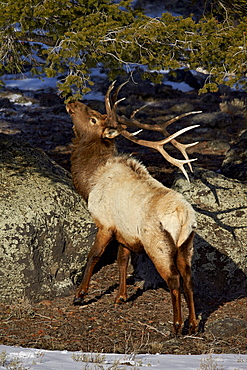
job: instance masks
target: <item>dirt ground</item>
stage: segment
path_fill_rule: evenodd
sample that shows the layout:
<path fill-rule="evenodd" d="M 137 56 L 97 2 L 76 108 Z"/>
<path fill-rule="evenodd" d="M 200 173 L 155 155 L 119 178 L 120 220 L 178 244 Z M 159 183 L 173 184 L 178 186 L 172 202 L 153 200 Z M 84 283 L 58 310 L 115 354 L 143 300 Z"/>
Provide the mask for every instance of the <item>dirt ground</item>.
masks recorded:
<path fill-rule="evenodd" d="M 247 298 L 243 297 L 227 302 L 221 297 L 217 300 L 202 296 L 195 296 L 196 311 L 198 316 L 200 331 L 197 335 L 188 335 L 186 329 L 187 307 L 184 299 L 182 306 L 186 328 L 181 336 L 175 337 L 172 333 L 172 309 L 170 295 L 165 286 L 144 291 L 140 286 L 134 284 L 130 276 L 128 280 L 128 290 L 129 298 L 126 303 L 115 306 L 114 302 L 118 281 L 118 274 L 116 262 L 102 267 L 92 278 L 89 293 L 84 306 L 72 306 L 74 291 L 67 297 L 57 298 L 52 301 L 45 300 L 34 304 L 24 299 L 21 303 L 9 305 L 0 305 L 0 344 L 58 350 L 80 350 L 88 352 L 146 353 L 194 354 L 211 353 L 237 353 L 247 354 Z M 35 146 L 41 148 L 53 159 L 68 170 L 70 168 L 69 157 L 71 150 L 71 137 L 72 133 L 70 120 L 63 107 L 59 105 L 55 107 L 13 109 L 9 106 L 4 117 L 1 121 L 1 131 L 8 134 L 21 136 Z M 196 137 L 192 139 L 201 141 L 194 150 L 198 159 L 197 165 L 217 171 L 221 165 L 227 146 L 212 146 L 212 140 L 206 133 L 201 137 Z M 167 185 L 172 183 L 174 169 L 163 161 L 157 162 L 156 155 L 150 155 L 146 162 L 149 170 L 155 177 Z M 147 160 L 145 152 L 140 152 L 139 159 Z M 224 133 L 225 141 L 228 135 Z M 187 138 L 191 141 L 192 136 Z"/>
<path fill-rule="evenodd" d="M 31 304 L 25 300 L 17 305 L 0 305 L 1 326 L 0 333 L 0 344 L 58 350 L 63 350 L 112 353 L 158 353 L 181 354 L 226 353 L 247 354 L 247 298 L 242 298 L 226 303 L 213 301 L 208 298 L 203 300 L 195 297 L 196 310 L 199 317 L 201 331 L 196 335 L 188 335 L 185 330 L 182 336 L 176 337 L 171 333 L 172 325 L 172 310 L 170 293 L 162 287 L 155 290 L 151 289 L 144 292 L 129 281 L 128 288 L 129 299 L 126 303 L 119 305 L 114 305 L 114 298 L 116 293 L 118 273 L 116 263 L 104 267 L 93 276 L 90 287 L 90 291 L 84 306 L 72 306 L 73 292 L 69 297 L 57 298 L 52 301 L 44 300 L 35 304 Z M 185 320 L 188 314 L 185 301 L 183 300 L 182 308 Z"/>

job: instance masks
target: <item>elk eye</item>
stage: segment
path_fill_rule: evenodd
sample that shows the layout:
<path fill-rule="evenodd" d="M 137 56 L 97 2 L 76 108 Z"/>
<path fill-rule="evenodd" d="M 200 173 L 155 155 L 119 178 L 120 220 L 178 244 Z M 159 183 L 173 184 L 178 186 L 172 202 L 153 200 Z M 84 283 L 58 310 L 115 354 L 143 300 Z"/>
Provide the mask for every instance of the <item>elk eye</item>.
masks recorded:
<path fill-rule="evenodd" d="M 93 118 L 90 119 L 90 124 L 91 122 L 94 126 L 97 122 L 97 119 L 93 117 Z"/>

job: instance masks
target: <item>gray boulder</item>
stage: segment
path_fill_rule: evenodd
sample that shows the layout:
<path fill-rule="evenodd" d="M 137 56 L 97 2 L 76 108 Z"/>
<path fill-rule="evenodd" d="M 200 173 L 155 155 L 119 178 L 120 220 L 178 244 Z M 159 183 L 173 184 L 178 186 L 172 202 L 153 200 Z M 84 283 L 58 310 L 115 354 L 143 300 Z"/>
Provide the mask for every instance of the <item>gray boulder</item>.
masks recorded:
<path fill-rule="evenodd" d="M 221 166 L 221 170 L 224 175 L 228 177 L 237 179 L 241 181 L 247 181 L 247 130 L 240 135 L 239 139 L 236 143 L 232 145 L 226 153 L 225 158 Z"/>
<path fill-rule="evenodd" d="M 194 280 L 195 292 L 208 297 L 225 297 L 228 299 L 241 296 L 247 293 L 247 210 L 246 198 L 247 194 L 247 185 L 235 180 L 229 179 L 217 173 L 199 168 L 195 168 L 194 173 L 189 184 L 182 176 L 178 176 L 174 185 L 174 189 L 182 193 L 192 205 L 196 211 L 198 224 L 197 234 L 195 240 L 195 249 L 193 261 Z"/>
<path fill-rule="evenodd" d="M 23 141 L 12 136 L 0 134 L 0 164 L 1 170 L 0 195 L 0 277 L 1 281 L 0 288 L 0 302 L 9 303 L 25 298 L 35 301 L 51 298 L 55 296 L 64 295 L 70 292 L 77 274 L 84 262 L 95 235 L 95 228 L 84 203 L 79 195 L 74 191 L 70 176 L 66 171 L 51 160 L 42 151 L 33 148 Z"/>

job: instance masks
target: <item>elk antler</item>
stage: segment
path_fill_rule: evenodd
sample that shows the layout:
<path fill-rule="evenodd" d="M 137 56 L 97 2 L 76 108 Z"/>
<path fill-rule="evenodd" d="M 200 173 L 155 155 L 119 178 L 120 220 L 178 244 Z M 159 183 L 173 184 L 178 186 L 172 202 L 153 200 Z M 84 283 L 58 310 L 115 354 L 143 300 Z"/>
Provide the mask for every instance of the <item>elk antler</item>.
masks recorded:
<path fill-rule="evenodd" d="M 169 125 L 178 120 L 186 116 L 194 114 L 202 113 L 202 111 L 194 111 L 185 113 L 175 117 L 170 120 L 165 122 L 161 124 L 150 125 L 148 124 L 143 124 L 140 122 L 136 120 L 134 120 L 135 114 L 142 109 L 149 105 L 150 104 L 147 104 L 132 113 L 131 118 L 134 125 L 138 127 L 143 129 L 157 131 L 162 133 L 166 136 L 170 135 L 166 129 Z M 169 142 L 180 151 L 186 160 L 189 160 L 188 155 L 186 151 L 186 149 L 195 145 L 199 143 L 197 142 L 196 142 L 188 144 L 184 144 L 180 143 L 174 139 L 173 139 Z M 191 171 L 193 172 L 190 162 L 188 162 L 188 165 Z M 199 126 L 197 125 L 198 126 L 193 126 L 193 128 Z"/>
<path fill-rule="evenodd" d="M 155 149 L 161 153 L 161 154 L 167 161 L 176 166 L 182 171 L 188 181 L 190 180 L 184 166 L 186 163 L 193 173 L 191 163 L 197 159 L 189 159 L 186 149 L 199 143 L 197 142 L 187 144 L 183 144 L 176 141 L 175 138 L 183 133 L 200 126 L 196 125 L 190 126 L 182 129 L 172 135 L 169 134 L 166 129 L 168 125 L 186 116 L 193 114 L 201 113 L 201 111 L 188 112 L 175 117 L 168 121 L 161 124 L 157 124 L 153 125 L 149 124 L 145 124 L 140 122 L 134 118 L 137 112 L 149 105 L 147 104 L 133 112 L 130 119 L 117 115 L 117 105 L 126 98 L 117 100 L 118 93 L 121 89 L 128 81 L 125 82 L 119 86 L 111 99 L 110 94 L 115 85 L 115 80 L 110 86 L 107 92 L 105 100 L 108 124 L 113 127 L 117 127 L 121 135 L 127 139 L 140 145 Z M 132 133 L 126 130 L 126 126 L 133 126 L 144 129 L 160 132 L 168 137 L 159 141 L 150 141 L 139 139 Z M 186 160 L 179 160 L 172 157 L 164 150 L 163 146 L 169 142 L 171 142 L 183 155 Z"/>

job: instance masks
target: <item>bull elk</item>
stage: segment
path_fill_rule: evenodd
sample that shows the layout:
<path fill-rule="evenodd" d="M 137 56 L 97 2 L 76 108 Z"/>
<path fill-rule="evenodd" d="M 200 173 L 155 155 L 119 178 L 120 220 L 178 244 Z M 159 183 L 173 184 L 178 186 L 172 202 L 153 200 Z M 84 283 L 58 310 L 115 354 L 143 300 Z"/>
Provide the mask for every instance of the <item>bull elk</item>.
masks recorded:
<path fill-rule="evenodd" d="M 156 149 L 170 162 L 179 167 L 188 179 L 184 166 L 194 160 L 188 159 L 186 148 L 197 143 L 185 145 L 176 141 L 177 136 L 197 126 L 192 126 L 184 128 L 162 140 L 154 142 L 139 139 L 126 129 L 129 124 L 144 129 L 160 131 L 167 135 L 166 127 L 174 121 L 184 116 L 179 116 L 161 125 L 153 125 L 143 124 L 135 118 L 135 113 L 128 119 L 117 114 L 117 107 L 120 101 L 116 99 L 122 84 L 113 95 L 114 83 L 109 88 L 105 98 L 106 114 L 101 114 L 78 101 L 66 104 L 67 113 L 71 114 L 75 136 L 71 162 L 72 177 L 76 189 L 86 201 L 90 212 L 98 229 L 94 243 L 89 253 L 82 281 L 74 299 L 74 304 L 82 304 L 88 290 L 90 279 L 96 264 L 110 241 L 116 239 L 119 243 L 117 259 L 119 270 L 119 288 L 116 296 L 115 304 L 127 300 L 126 283 L 127 266 L 131 251 L 140 253 L 144 250 L 153 262 L 158 272 L 166 282 L 170 290 L 173 308 L 173 326 L 175 334 L 181 333 L 182 323 L 180 281 L 182 276 L 185 295 L 189 310 L 189 329 L 193 334 L 197 328 L 191 276 L 191 262 L 193 250 L 193 242 L 196 226 L 195 212 L 191 206 L 181 194 L 164 186 L 150 175 L 145 166 L 130 156 L 117 153 L 114 138 L 121 134 L 126 138 L 139 144 Z M 169 141 L 180 150 L 184 156 L 185 160 L 180 160 L 170 157 L 163 147 Z"/>

